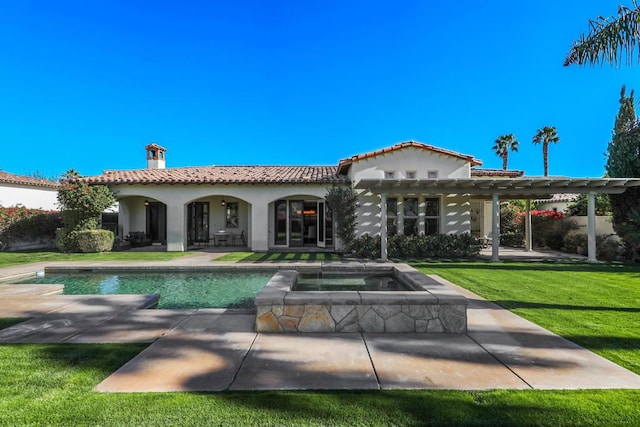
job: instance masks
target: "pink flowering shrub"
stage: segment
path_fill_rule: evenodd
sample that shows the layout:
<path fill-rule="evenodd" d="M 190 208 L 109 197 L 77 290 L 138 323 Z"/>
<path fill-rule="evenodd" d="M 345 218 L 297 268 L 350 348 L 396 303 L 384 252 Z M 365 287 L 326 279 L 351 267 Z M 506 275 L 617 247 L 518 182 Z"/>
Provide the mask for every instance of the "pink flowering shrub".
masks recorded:
<path fill-rule="evenodd" d="M 55 239 L 55 229 L 62 225 L 60 213 L 55 211 L 50 211 L 38 209 L 31 209 L 20 205 L 13 207 L 0 207 L 0 247 L 3 251 L 10 247 L 13 242 L 20 241 L 46 241 Z"/>
<path fill-rule="evenodd" d="M 531 210 L 532 233 L 533 245 L 540 247 L 546 247 L 557 250 L 561 250 L 564 244 L 564 239 L 568 232 L 578 228 L 576 223 L 565 217 L 564 213 L 551 210 Z M 524 230 L 525 212 L 520 212 L 513 221 Z"/>

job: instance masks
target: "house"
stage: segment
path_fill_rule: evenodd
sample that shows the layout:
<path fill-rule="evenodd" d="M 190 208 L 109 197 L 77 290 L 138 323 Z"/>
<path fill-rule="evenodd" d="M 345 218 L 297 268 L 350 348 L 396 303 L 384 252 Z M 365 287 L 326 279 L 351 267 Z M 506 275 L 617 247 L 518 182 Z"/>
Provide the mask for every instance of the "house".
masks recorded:
<path fill-rule="evenodd" d="M 18 175 L 2 171 L 0 171 L 0 207 L 6 207 L 21 206 L 32 209 L 57 210 L 57 193 L 59 185 L 57 182 L 26 176 Z"/>
<path fill-rule="evenodd" d="M 545 199 L 541 199 L 533 200 L 536 204 L 538 210 L 551 210 L 561 212 L 565 212 L 570 204 L 575 201 L 579 198 L 579 194 L 572 194 L 554 194 L 549 198 Z"/>
<path fill-rule="evenodd" d="M 407 234 L 456 234 L 473 232 L 479 235 L 499 234 L 499 220 L 498 211 L 500 198 L 542 198 L 554 193 L 622 192 L 629 185 L 640 185 L 640 180 L 546 178 L 524 178 L 522 171 L 505 171 L 478 169 L 482 162 L 472 156 L 409 140 L 386 148 L 342 159 L 336 165 L 320 166 L 213 166 L 166 168 L 166 149 L 156 144 L 146 146 L 147 168 L 136 170 L 107 170 L 102 175 L 84 178 L 88 183 L 108 185 L 119 200 L 119 228 L 124 236 L 143 231 L 153 242 L 166 242 L 168 251 L 185 251 L 191 242 L 215 240 L 216 235 L 243 234 L 247 247 L 256 252 L 298 247 L 339 248 L 335 234 L 334 219 L 324 200 L 328 188 L 335 185 L 350 185 L 359 193 L 359 200 L 357 233 L 383 236 L 382 259 L 386 258 L 386 236 L 396 233 Z M 498 239 L 493 240 L 494 259 L 498 258 Z"/>

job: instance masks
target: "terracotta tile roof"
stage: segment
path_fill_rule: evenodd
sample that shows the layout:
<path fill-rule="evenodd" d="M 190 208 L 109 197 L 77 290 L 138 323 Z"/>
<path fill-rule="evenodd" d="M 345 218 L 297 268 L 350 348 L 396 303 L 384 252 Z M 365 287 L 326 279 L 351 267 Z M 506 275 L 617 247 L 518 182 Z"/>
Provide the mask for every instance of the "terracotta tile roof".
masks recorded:
<path fill-rule="evenodd" d="M 157 149 L 163 151 L 167 151 L 167 149 L 159 145 L 154 143 L 150 143 L 149 145 L 145 146 L 145 149 L 148 150 L 153 149 Z"/>
<path fill-rule="evenodd" d="M 103 175 L 82 178 L 91 184 L 256 184 L 265 183 L 288 184 L 312 184 L 349 182 L 346 178 L 337 175 L 337 167 L 333 166 L 206 166 L 204 167 L 191 167 L 160 169 L 114 170 L 104 171 Z"/>
<path fill-rule="evenodd" d="M 0 183 L 16 184 L 20 185 L 41 187 L 50 188 L 58 188 L 59 184 L 57 182 L 44 179 L 40 179 L 31 177 L 13 174 L 2 171 L 0 171 Z"/>
<path fill-rule="evenodd" d="M 543 203 L 547 203 L 568 202 L 572 202 L 578 199 L 581 196 L 578 194 L 568 193 L 566 194 L 553 194 L 550 198 L 544 199 L 535 199 L 534 202 Z"/>
<path fill-rule="evenodd" d="M 475 169 L 474 167 L 471 171 L 471 177 L 499 177 L 516 178 L 524 176 L 524 171 L 516 170 L 489 169 Z"/>
<path fill-rule="evenodd" d="M 430 151 L 435 153 L 460 159 L 470 162 L 474 166 L 482 165 L 482 161 L 476 159 L 472 156 L 463 154 L 414 141 L 409 141 L 396 144 L 390 147 L 362 154 L 356 155 L 339 161 L 339 172 L 345 174 L 351 164 L 357 161 L 366 159 L 393 152 L 397 150 L 409 147 L 413 147 Z"/>

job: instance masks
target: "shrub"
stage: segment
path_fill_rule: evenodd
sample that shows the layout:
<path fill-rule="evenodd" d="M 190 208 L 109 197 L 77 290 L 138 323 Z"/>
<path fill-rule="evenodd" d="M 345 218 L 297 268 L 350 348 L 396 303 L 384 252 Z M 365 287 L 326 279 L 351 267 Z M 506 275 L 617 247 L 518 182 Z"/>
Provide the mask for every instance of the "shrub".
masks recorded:
<path fill-rule="evenodd" d="M 458 235 L 447 235 L 411 236 L 399 235 L 389 236 L 387 240 L 387 250 L 389 258 L 404 259 L 449 258 L 475 257 L 479 254 L 481 246 L 479 240 L 466 233 Z M 354 240 L 352 255 L 360 258 L 379 259 L 381 251 L 381 240 L 379 236 L 371 237 L 368 233 Z"/>
<path fill-rule="evenodd" d="M 613 261 L 617 260 L 621 258 L 623 254 L 623 247 L 616 235 L 606 235 L 604 234 L 596 236 L 596 255 L 598 260 L 607 261 Z"/>
<path fill-rule="evenodd" d="M 0 248 L 5 249 L 10 248 L 11 244 L 18 241 L 53 241 L 55 238 L 55 230 L 62 225 L 60 213 L 53 211 L 47 211 L 39 209 L 31 209 L 20 206 L 5 208 L 0 208 Z"/>
<path fill-rule="evenodd" d="M 513 233 L 522 232 L 522 221 L 518 219 L 524 214 L 520 208 L 520 207 L 511 203 L 501 205 L 500 210 L 500 230 L 501 234 L 508 234 Z"/>
<path fill-rule="evenodd" d="M 89 253 L 108 252 L 112 249 L 114 241 L 114 236 L 113 232 L 106 230 L 84 230 L 76 232 L 76 240 L 79 250 L 84 253 Z"/>
<path fill-rule="evenodd" d="M 505 246 L 514 247 L 523 247 L 525 238 L 524 233 L 520 231 L 512 232 L 502 233 L 500 237 L 500 244 Z"/>
<path fill-rule="evenodd" d="M 543 247 L 547 247 L 552 249 L 559 250 L 563 247 L 565 236 L 572 230 L 578 229 L 576 223 L 565 218 L 565 215 L 561 212 L 550 210 L 531 210 L 532 228 L 532 242 L 533 246 Z M 521 212 L 518 216 L 515 221 L 524 229 L 525 212 Z"/>
<path fill-rule="evenodd" d="M 372 237 L 368 234 L 364 234 L 359 238 L 355 239 L 352 244 L 352 249 L 351 253 L 355 256 L 359 258 L 376 259 L 380 258 L 381 250 L 381 241 L 380 237 Z"/>
<path fill-rule="evenodd" d="M 564 239 L 564 250 L 569 253 L 578 253 L 577 249 L 578 247 L 587 248 L 588 241 L 587 240 L 587 235 L 583 234 L 573 233 L 568 233 Z"/>
<path fill-rule="evenodd" d="M 77 238 L 79 232 L 96 229 L 101 214 L 115 203 L 115 199 L 108 187 L 101 185 L 89 186 L 76 171 L 70 170 L 63 175 L 61 182 L 61 188 L 58 192 L 57 197 L 58 203 L 62 210 L 63 228 L 56 231 L 59 250 L 66 252 L 75 252 L 80 250 L 80 245 Z"/>

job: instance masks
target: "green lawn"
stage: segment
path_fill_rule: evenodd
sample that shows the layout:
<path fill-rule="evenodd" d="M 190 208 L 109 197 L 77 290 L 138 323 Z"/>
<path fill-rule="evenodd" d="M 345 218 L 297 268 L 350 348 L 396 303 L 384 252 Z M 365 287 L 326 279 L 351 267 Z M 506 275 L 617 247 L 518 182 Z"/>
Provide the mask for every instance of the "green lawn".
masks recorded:
<path fill-rule="evenodd" d="M 429 391 L 311 392 L 176 393 L 102 394 L 91 391 L 95 385 L 144 348 L 142 345 L 0 345 L 0 425 L 288 425 L 485 425 L 574 425 L 640 425 L 640 390 L 523 391 L 511 390 L 479 392 Z M 640 374 L 640 267 L 583 264 L 529 263 L 438 262 L 413 264 L 424 272 L 438 274 L 510 309 L 522 316 L 577 342 Z"/>
<path fill-rule="evenodd" d="M 302 392 L 170 393 L 101 394 L 92 391 L 93 387 L 114 370 L 143 349 L 144 345 L 7 345 L 0 348 L 0 425 L 113 426 L 133 425 L 138 426 L 215 426 L 219 425 L 328 426 L 447 425 L 549 425 L 638 425 L 640 421 L 640 391 L 560 391 L 554 392 L 526 391 L 456 392 L 450 391 Z"/>
<path fill-rule="evenodd" d="M 52 261 L 85 261 L 89 262 L 98 261 L 163 261 L 170 260 L 187 255 L 193 252 L 116 252 L 85 254 L 76 253 L 72 254 L 66 254 L 54 251 L 47 251 L 45 252 L 0 252 L 0 268 L 5 267 L 29 263 Z"/>
<path fill-rule="evenodd" d="M 502 262 L 498 263 L 441 262 L 437 263 L 413 263 L 415 267 L 428 274 L 436 274 L 506 308 L 523 317 L 589 349 L 640 375 L 640 266 L 629 266 L 610 264 Z"/>
<path fill-rule="evenodd" d="M 328 252 L 270 252 L 266 253 L 256 252 L 231 252 L 213 260 L 215 261 L 238 262 L 267 262 L 290 261 L 336 261 L 342 259 L 337 254 Z"/>

